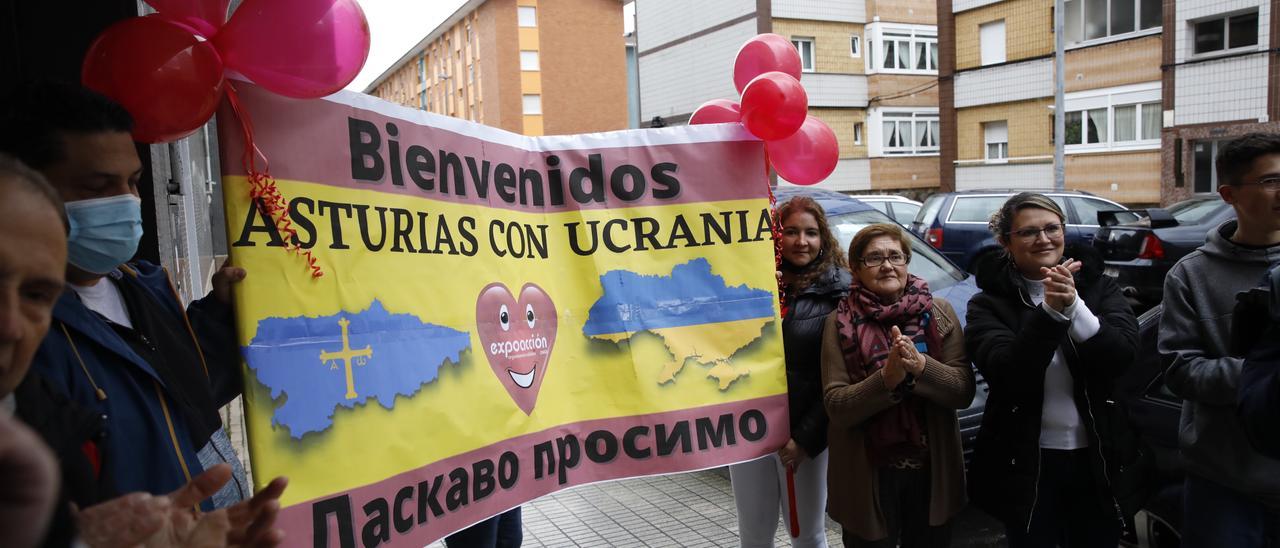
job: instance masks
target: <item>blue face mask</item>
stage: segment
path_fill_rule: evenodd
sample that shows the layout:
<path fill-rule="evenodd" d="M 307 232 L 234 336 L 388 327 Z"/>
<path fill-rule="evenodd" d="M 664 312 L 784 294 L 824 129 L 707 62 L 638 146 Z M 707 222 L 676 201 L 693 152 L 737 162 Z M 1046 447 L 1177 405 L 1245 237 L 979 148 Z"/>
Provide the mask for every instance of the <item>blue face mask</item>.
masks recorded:
<path fill-rule="evenodd" d="M 142 234 L 141 200 L 130 193 L 111 197 L 67 202 L 65 206 L 71 228 L 68 240 L 68 263 L 92 274 L 107 274 L 133 257 Z"/>

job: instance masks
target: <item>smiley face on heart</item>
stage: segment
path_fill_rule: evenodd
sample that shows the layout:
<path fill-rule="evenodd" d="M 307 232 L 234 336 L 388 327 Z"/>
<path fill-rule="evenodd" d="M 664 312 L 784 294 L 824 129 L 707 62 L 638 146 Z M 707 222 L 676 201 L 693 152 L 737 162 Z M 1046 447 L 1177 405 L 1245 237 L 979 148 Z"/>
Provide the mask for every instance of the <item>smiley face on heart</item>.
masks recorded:
<path fill-rule="evenodd" d="M 493 283 L 486 286 L 479 295 L 476 307 L 476 323 L 479 336 L 492 369 L 519 408 L 530 415 L 536 403 L 542 381 L 545 376 L 556 337 L 558 316 L 551 298 L 537 285 L 530 283 L 523 285 L 518 301 L 504 284 Z"/>

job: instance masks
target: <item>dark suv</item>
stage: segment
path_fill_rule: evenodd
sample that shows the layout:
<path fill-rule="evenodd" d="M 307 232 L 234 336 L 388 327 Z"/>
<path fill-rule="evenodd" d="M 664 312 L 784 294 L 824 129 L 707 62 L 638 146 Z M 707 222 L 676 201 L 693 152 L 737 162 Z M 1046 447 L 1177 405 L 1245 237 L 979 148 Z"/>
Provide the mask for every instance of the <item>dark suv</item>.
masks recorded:
<path fill-rule="evenodd" d="M 963 269 L 971 272 L 975 261 L 985 254 L 995 251 L 1000 247 L 987 227 L 990 216 L 1010 197 L 1025 190 L 974 190 L 935 194 L 926 199 L 910 229 Z M 1096 214 L 1100 211 L 1127 210 L 1124 206 L 1082 191 L 1069 191 L 1033 190 L 1046 195 L 1059 204 L 1067 215 L 1066 244 L 1079 243 L 1090 245 L 1099 226 Z M 1124 213 L 1119 215 L 1119 222 L 1129 222 L 1140 218 L 1136 213 Z"/>

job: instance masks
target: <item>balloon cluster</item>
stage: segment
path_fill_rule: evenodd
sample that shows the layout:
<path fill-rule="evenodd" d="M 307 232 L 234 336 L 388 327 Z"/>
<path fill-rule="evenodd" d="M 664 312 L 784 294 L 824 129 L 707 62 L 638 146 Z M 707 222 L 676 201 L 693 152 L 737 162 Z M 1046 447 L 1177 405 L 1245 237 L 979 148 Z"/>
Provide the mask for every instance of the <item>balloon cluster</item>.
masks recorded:
<path fill-rule="evenodd" d="M 779 175 L 789 182 L 801 185 L 812 185 L 824 179 L 834 171 L 838 160 L 839 150 L 834 132 L 822 121 L 808 114 L 807 94 L 799 81 L 801 74 L 801 60 L 795 47 L 785 38 L 776 34 L 760 34 L 747 41 L 739 50 L 733 68 L 734 85 L 741 95 L 740 104 L 727 99 L 714 99 L 703 104 L 692 114 L 689 124 L 729 123 L 740 122 L 749 132 L 765 141 L 770 164 Z"/>
<path fill-rule="evenodd" d="M 358 74 L 368 55 L 370 40 L 369 24 L 356 0 L 244 0 L 227 21 L 228 0 L 146 0 L 159 13 L 120 21 L 103 31 L 90 47 L 82 66 L 82 84 L 119 102 L 135 119 L 134 139 L 149 143 L 172 141 L 190 134 L 209 120 L 223 97 L 226 71 L 234 71 L 269 91 L 294 98 L 315 98 L 329 95 L 345 87 Z"/>

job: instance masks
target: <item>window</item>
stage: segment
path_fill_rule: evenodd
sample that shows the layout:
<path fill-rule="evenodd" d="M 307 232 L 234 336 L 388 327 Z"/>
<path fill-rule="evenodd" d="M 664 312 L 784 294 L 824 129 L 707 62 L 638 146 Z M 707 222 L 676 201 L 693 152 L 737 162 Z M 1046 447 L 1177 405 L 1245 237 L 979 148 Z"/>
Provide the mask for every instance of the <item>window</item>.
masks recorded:
<path fill-rule="evenodd" d="M 869 72 L 880 70 L 892 72 L 921 73 L 936 73 L 938 65 L 938 48 L 936 28 L 931 26 L 915 26 L 897 25 L 884 29 L 881 23 L 874 23 L 868 27 L 867 57 L 870 61 Z"/>
<path fill-rule="evenodd" d="M 887 155 L 929 154 L 938 152 L 939 124 L 937 112 L 887 112 L 882 114 L 882 152 Z"/>
<path fill-rule="evenodd" d="M 962 196 L 955 198 L 951 213 L 948 218 L 948 222 L 971 222 L 985 224 L 989 222 L 991 215 L 1003 205 L 1009 196 L 990 196 L 968 197 Z"/>
<path fill-rule="evenodd" d="M 1005 20 L 1000 20 L 980 25 L 979 29 L 981 65 L 987 65 L 1006 62 L 1006 41 Z"/>
<path fill-rule="evenodd" d="M 1008 130 L 1007 121 L 999 121 L 997 122 L 990 122 L 983 124 L 984 139 L 985 147 L 985 159 L 990 160 L 1006 160 L 1008 157 Z"/>
<path fill-rule="evenodd" d="M 1074 145 L 1102 145 L 1106 146 L 1143 145 L 1158 145 L 1162 122 L 1162 107 L 1159 101 L 1133 104 L 1114 104 L 1108 107 L 1073 110 L 1068 110 L 1066 117 L 1066 144 L 1070 147 Z M 1103 98 L 1104 104 L 1107 98 Z"/>
<path fill-rule="evenodd" d="M 909 226 L 919 212 L 920 206 L 913 203 L 901 202 L 894 202 L 892 205 L 892 217 L 900 224 L 904 226 Z"/>
<path fill-rule="evenodd" d="M 533 95 L 522 95 L 523 105 L 523 114 L 528 115 L 538 115 L 542 114 L 541 107 L 540 95 L 533 94 Z"/>
<path fill-rule="evenodd" d="M 798 51 L 801 59 L 802 67 L 802 71 L 807 72 L 813 72 L 815 69 L 814 46 L 814 38 L 805 38 L 795 37 L 790 40 Z"/>
<path fill-rule="evenodd" d="M 861 57 L 861 37 L 857 35 L 852 35 L 850 41 L 850 52 L 852 57 Z"/>
<path fill-rule="evenodd" d="M 863 136 L 864 126 L 862 122 L 855 122 L 853 128 L 853 141 L 855 145 L 859 145 L 863 144 Z"/>
<path fill-rule="evenodd" d="M 1076 214 L 1081 225 L 1095 226 L 1099 225 L 1097 217 L 1098 212 L 1105 211 L 1113 211 L 1127 209 L 1122 206 L 1100 199 L 1096 198 L 1070 197 L 1069 199 L 1074 206 Z M 1120 222 L 1127 222 L 1139 219 L 1136 214 L 1125 214 L 1120 217 Z"/>
<path fill-rule="evenodd" d="M 1159 27 L 1162 22 L 1162 0 L 1065 0 L 1064 5 L 1065 27 L 1065 38 L 1068 44 L 1072 44 L 1122 35 Z"/>
<path fill-rule="evenodd" d="M 1258 45 L 1258 14 L 1256 10 L 1251 12 L 1204 20 L 1193 23 L 1194 35 L 1194 54 L 1200 54 L 1254 46 Z"/>
<path fill-rule="evenodd" d="M 520 51 L 520 62 L 522 71 L 539 71 L 539 51 Z"/>
<path fill-rule="evenodd" d="M 521 6 L 518 9 L 518 25 L 521 27 L 536 27 L 536 11 L 535 7 Z"/>
<path fill-rule="evenodd" d="M 1217 157 L 1220 145 L 1226 141 L 1198 141 L 1193 144 L 1193 168 L 1194 192 L 1199 193 L 1213 192 L 1217 190 L 1219 183 L 1213 161 Z"/>

